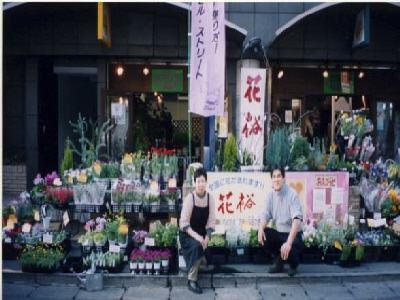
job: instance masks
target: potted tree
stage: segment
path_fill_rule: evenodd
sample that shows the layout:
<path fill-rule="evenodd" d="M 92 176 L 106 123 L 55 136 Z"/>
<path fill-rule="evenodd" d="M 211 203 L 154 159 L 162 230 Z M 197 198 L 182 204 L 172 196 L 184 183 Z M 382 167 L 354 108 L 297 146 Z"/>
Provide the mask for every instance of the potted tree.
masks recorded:
<path fill-rule="evenodd" d="M 237 148 L 235 136 L 231 133 L 229 133 L 224 149 L 224 163 L 223 167 L 225 171 L 232 172 L 237 171 L 240 163 L 239 159 L 238 150 Z"/>

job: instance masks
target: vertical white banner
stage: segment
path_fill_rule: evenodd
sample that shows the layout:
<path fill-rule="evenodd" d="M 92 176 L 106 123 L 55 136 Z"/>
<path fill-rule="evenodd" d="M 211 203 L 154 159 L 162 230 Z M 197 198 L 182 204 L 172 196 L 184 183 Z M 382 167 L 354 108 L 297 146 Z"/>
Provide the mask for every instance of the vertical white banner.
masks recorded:
<path fill-rule="evenodd" d="M 221 117 L 224 112 L 225 80 L 225 15 L 223 2 L 192 2 L 191 41 L 190 80 L 189 111 L 207 117 L 216 115 Z"/>
<path fill-rule="evenodd" d="M 253 160 L 253 165 L 259 166 L 263 165 L 264 128 L 265 116 L 264 108 L 265 102 L 266 80 L 266 69 L 256 68 L 241 68 L 241 94 L 240 131 L 239 146 L 241 154 L 243 154 L 245 150 L 250 153 Z"/>

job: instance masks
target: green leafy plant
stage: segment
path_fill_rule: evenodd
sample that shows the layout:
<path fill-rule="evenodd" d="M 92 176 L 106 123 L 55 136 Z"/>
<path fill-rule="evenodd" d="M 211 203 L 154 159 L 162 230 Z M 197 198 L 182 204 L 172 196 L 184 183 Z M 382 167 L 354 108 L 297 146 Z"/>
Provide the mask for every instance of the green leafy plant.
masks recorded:
<path fill-rule="evenodd" d="M 278 165 L 286 166 L 289 162 L 290 144 L 289 135 L 289 131 L 287 127 L 282 127 L 277 129 L 276 129 L 270 133 L 269 139 L 266 147 L 265 154 L 266 165 L 271 166 L 275 164 L 280 164 Z"/>
<path fill-rule="evenodd" d="M 309 148 L 309 144 L 306 138 L 297 135 L 294 140 L 292 148 L 290 155 L 290 162 L 295 163 L 296 163 L 296 161 L 299 157 L 303 157 L 307 160 L 309 156 L 310 151 Z"/>
<path fill-rule="evenodd" d="M 102 158 L 108 159 L 108 156 L 104 154 L 101 154 L 101 150 L 106 147 L 104 140 L 105 136 L 110 132 L 113 127 L 110 120 L 105 121 L 101 126 L 99 126 L 91 120 L 87 121 L 79 112 L 77 123 L 70 122 L 74 133 L 77 133 L 79 137 L 78 141 L 80 146 L 79 150 L 71 140 L 70 143 L 72 148 L 72 152 L 76 154 L 80 157 L 81 161 L 78 167 L 81 168 L 85 168 L 91 166 L 93 162 Z M 87 132 L 91 129 L 91 135 Z"/>
<path fill-rule="evenodd" d="M 2 216 L 4 220 L 7 220 L 10 216 L 12 214 L 16 214 L 16 209 L 14 205 L 8 204 L 9 205 L 4 205 L 2 211 Z"/>
<path fill-rule="evenodd" d="M 250 238 L 249 245 L 252 247 L 260 247 L 260 245 L 258 241 L 258 231 L 254 229 L 251 229 L 250 232 Z"/>
<path fill-rule="evenodd" d="M 236 171 L 237 171 L 240 164 L 237 146 L 236 144 L 236 140 L 234 135 L 230 133 L 225 144 L 224 151 L 224 162 L 223 166 L 224 170 L 229 172 Z"/>
<path fill-rule="evenodd" d="M 61 176 L 65 171 L 73 168 L 74 167 L 74 163 L 73 154 L 70 143 L 70 140 L 68 136 L 65 142 L 65 146 L 63 158 L 60 167 L 60 172 Z"/>
<path fill-rule="evenodd" d="M 225 238 L 223 234 L 213 234 L 210 239 L 208 246 L 223 247 L 224 247 L 226 243 Z"/>
<path fill-rule="evenodd" d="M 162 221 L 157 220 L 154 224 L 155 226 L 155 230 L 150 233 L 150 237 L 154 238 L 154 246 L 163 247 L 170 247 L 175 246 L 176 242 L 176 236 L 178 231 L 178 227 L 175 225 L 171 223 L 167 223 L 164 225 L 160 222 Z"/>
<path fill-rule="evenodd" d="M 250 152 L 246 149 L 244 149 L 243 153 L 242 160 L 241 164 L 245 166 L 249 166 L 253 164 L 253 161 L 251 152 Z"/>

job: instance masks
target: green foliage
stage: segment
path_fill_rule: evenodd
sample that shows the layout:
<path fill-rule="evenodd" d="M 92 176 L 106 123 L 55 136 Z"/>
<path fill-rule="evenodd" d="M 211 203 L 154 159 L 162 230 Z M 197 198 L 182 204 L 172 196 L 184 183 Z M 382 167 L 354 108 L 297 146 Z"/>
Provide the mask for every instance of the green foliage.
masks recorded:
<path fill-rule="evenodd" d="M 238 153 L 235 136 L 234 135 L 230 133 L 224 147 L 224 170 L 227 171 L 237 171 L 240 163 Z"/>
<path fill-rule="evenodd" d="M 2 212 L 2 216 L 4 220 L 7 220 L 11 214 L 16 214 L 16 209 L 14 205 L 7 205 L 3 206 Z"/>
<path fill-rule="evenodd" d="M 70 141 L 69 137 L 67 137 L 65 144 L 64 154 L 63 157 L 60 168 L 60 174 L 63 175 L 66 170 L 73 169 L 74 164 L 73 153 L 71 148 Z"/>
<path fill-rule="evenodd" d="M 100 178 L 118 178 L 120 174 L 120 167 L 119 163 L 110 162 L 110 163 L 101 164 L 101 169 Z"/>
<path fill-rule="evenodd" d="M 270 133 L 269 139 L 268 143 L 266 147 L 266 165 L 271 166 L 275 164 L 279 164 L 280 165 L 285 166 L 289 163 L 290 144 L 289 135 L 289 131 L 287 127 L 282 127 L 277 129 L 276 129 Z"/>
<path fill-rule="evenodd" d="M 225 239 L 223 234 L 213 234 L 211 237 L 210 242 L 209 240 L 208 246 L 224 247 L 225 245 Z"/>
<path fill-rule="evenodd" d="M 245 166 L 249 166 L 253 164 L 252 153 L 248 151 L 247 150 L 246 148 L 243 152 L 242 162 L 240 163 Z"/>
<path fill-rule="evenodd" d="M 80 146 L 79 150 L 71 140 L 70 142 L 73 153 L 77 154 L 80 157 L 81 161 L 78 167 L 81 168 L 85 168 L 91 166 L 94 161 L 101 160 L 101 158 L 106 158 L 108 159 L 107 155 L 101 154 L 102 148 L 106 148 L 106 145 L 104 141 L 105 136 L 108 134 L 113 127 L 110 123 L 109 119 L 100 126 L 97 125 L 97 122 L 93 123 L 92 120 L 87 121 L 83 116 L 83 119 L 80 113 L 76 124 L 70 121 L 70 125 L 73 127 L 73 132 L 79 135 L 78 141 Z M 87 130 L 91 129 L 91 135 L 90 137 Z"/>
<path fill-rule="evenodd" d="M 170 247 L 175 246 L 176 240 L 176 236 L 178 231 L 178 227 L 175 225 L 171 223 L 166 223 L 165 226 L 158 220 L 154 223 L 155 227 L 155 230 L 150 233 L 150 237 L 154 238 L 154 246 L 163 247 Z"/>
<path fill-rule="evenodd" d="M 258 241 L 258 231 L 254 229 L 251 229 L 250 232 L 250 238 L 249 245 L 252 247 L 260 247 L 260 245 Z"/>
<path fill-rule="evenodd" d="M 309 156 L 310 151 L 309 148 L 309 144 L 306 138 L 297 135 L 294 140 L 293 145 L 290 156 L 290 162 L 295 163 L 300 158 L 298 157 L 303 157 L 307 160 Z"/>
<path fill-rule="evenodd" d="M 324 142 L 324 139 L 320 140 L 319 138 L 314 138 L 314 147 L 311 151 L 307 162 L 308 164 L 312 170 L 317 170 L 319 165 L 323 165 L 325 156 L 326 155 L 325 151 L 325 147 L 323 146 Z"/>

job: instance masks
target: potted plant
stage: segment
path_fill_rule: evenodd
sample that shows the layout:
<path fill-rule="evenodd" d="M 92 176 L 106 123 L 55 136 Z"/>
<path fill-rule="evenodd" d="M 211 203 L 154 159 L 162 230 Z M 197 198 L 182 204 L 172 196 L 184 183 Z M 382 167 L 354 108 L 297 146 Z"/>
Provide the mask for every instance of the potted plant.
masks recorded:
<path fill-rule="evenodd" d="M 107 240 L 107 237 L 105 232 L 103 231 L 99 232 L 94 232 L 93 236 L 93 240 L 96 246 L 104 246 Z"/>
<path fill-rule="evenodd" d="M 15 206 L 11 204 L 6 204 L 8 205 L 4 205 L 2 210 L 3 226 L 4 227 L 6 227 L 7 223 L 7 220 L 12 216 L 14 216 L 15 218 L 16 210 Z"/>
<path fill-rule="evenodd" d="M 106 223 L 105 231 L 110 245 L 114 245 L 116 243 L 118 231 L 118 227 L 119 225 L 118 220 L 110 220 L 110 221 Z"/>
<path fill-rule="evenodd" d="M 143 256 L 144 252 L 141 249 L 135 248 L 131 251 L 130 256 L 130 269 L 132 270 L 131 273 L 134 274 L 135 274 L 135 270 L 139 268 L 138 267 L 139 262 L 143 263 Z"/>
<path fill-rule="evenodd" d="M 128 241 L 127 237 L 129 229 L 127 223 L 120 223 L 118 227 L 118 236 L 117 241 L 121 248 L 126 248 Z"/>
<path fill-rule="evenodd" d="M 290 162 L 296 166 L 297 168 L 298 166 L 299 165 L 295 162 L 300 158 L 302 163 L 304 161 L 303 165 L 306 164 L 310 152 L 309 148 L 309 144 L 306 138 L 299 136 L 301 135 L 296 135 L 296 138 L 295 136 L 290 156 Z"/>
<path fill-rule="evenodd" d="M 147 275 L 150 275 L 152 271 L 153 267 L 153 251 L 149 250 L 147 250 L 144 254 L 143 256 L 145 265 L 145 269 L 147 270 Z"/>
<path fill-rule="evenodd" d="M 162 193 L 162 197 L 167 201 L 169 205 L 175 205 L 176 202 L 179 198 L 179 191 L 177 187 L 172 188 L 168 187 L 165 191 L 160 192 Z"/>
<path fill-rule="evenodd" d="M 166 248 L 161 251 L 160 250 L 161 261 L 161 265 L 164 271 L 164 273 L 167 273 L 169 264 L 169 260 L 171 256 L 170 250 Z"/>
<path fill-rule="evenodd" d="M 271 131 L 268 142 L 266 146 L 265 154 L 265 158 L 267 167 L 269 167 L 275 164 L 278 164 L 283 166 L 287 166 L 289 162 L 289 155 L 291 146 L 289 136 L 289 131 L 287 127 L 283 126 L 283 127 Z"/>
<path fill-rule="evenodd" d="M 224 149 L 224 170 L 230 172 L 237 171 L 238 169 L 238 165 L 240 164 L 237 146 L 235 136 L 231 133 L 229 133 Z"/>
<path fill-rule="evenodd" d="M 140 249 L 143 251 L 147 250 L 146 249 L 145 240 L 147 237 L 150 237 L 150 235 L 147 231 L 143 230 L 139 230 L 137 231 L 133 231 L 133 238 L 134 245 L 135 247 Z"/>
<path fill-rule="evenodd" d="M 46 188 L 46 183 L 45 178 L 42 177 L 41 174 L 37 174 L 34 180 L 33 181 L 34 185 L 30 193 L 30 198 L 32 199 L 33 203 L 36 203 L 41 204 L 44 200 L 44 192 Z"/>
<path fill-rule="evenodd" d="M 158 210 L 160 203 L 160 194 L 158 190 L 148 190 L 145 194 L 145 204 L 146 202 L 147 206 L 150 206 L 150 211 L 154 212 L 158 211 Z"/>
<path fill-rule="evenodd" d="M 252 171 L 253 169 L 253 156 L 251 152 L 250 152 L 246 149 L 244 149 L 241 160 L 241 171 L 244 172 Z"/>
<path fill-rule="evenodd" d="M 60 246 L 54 248 L 47 244 L 37 245 L 27 245 L 22 252 L 18 259 L 19 263 L 21 264 L 21 268 L 23 272 L 43 272 L 47 273 L 56 271 L 60 266 L 61 261 L 65 256 L 63 248 Z"/>

